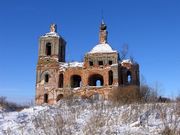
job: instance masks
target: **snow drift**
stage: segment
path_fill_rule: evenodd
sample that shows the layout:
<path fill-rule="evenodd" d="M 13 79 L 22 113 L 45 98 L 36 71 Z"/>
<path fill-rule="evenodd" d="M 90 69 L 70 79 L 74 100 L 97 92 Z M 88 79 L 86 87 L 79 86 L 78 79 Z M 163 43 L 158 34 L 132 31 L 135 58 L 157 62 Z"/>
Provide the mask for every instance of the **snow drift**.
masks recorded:
<path fill-rule="evenodd" d="M 1 109 L 0 114 L 0 134 L 3 135 L 50 135 L 71 134 L 75 135 L 86 134 L 99 134 L 103 135 L 110 134 L 127 135 L 125 134 L 142 135 L 156 135 L 161 134 L 167 129 L 171 131 L 175 134 L 179 134 L 178 131 L 180 131 L 180 105 L 177 103 L 165 103 L 143 104 L 117 105 L 108 101 L 97 101 L 78 99 L 74 99 L 70 100 L 61 100 L 58 104 L 51 106 L 45 104 L 42 106 L 36 106 L 23 110 L 19 112 L 6 112 Z"/>

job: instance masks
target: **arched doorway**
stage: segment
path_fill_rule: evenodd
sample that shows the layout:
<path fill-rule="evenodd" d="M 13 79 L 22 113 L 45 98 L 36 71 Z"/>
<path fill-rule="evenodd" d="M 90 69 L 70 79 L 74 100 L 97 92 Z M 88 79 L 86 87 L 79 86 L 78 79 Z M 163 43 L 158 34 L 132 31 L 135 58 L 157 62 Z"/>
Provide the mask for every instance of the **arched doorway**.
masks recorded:
<path fill-rule="evenodd" d="M 48 94 L 44 94 L 44 103 L 48 103 Z"/>
<path fill-rule="evenodd" d="M 91 75 L 88 80 L 88 85 L 91 86 L 103 86 L 104 84 L 104 80 L 102 75 L 98 74 L 93 74 L 95 75 Z"/>
<path fill-rule="evenodd" d="M 64 80 L 63 74 L 60 74 L 59 77 L 59 86 L 58 84 L 59 88 L 63 88 L 63 84 Z"/>
<path fill-rule="evenodd" d="M 61 99 L 63 98 L 63 94 L 59 94 L 56 99 L 57 102 Z"/>
<path fill-rule="evenodd" d="M 81 85 L 81 76 L 79 75 L 72 75 L 71 78 L 71 88 L 74 88 L 82 86 Z"/>
<path fill-rule="evenodd" d="M 49 74 L 45 74 L 44 79 L 45 83 L 48 83 L 49 81 Z"/>

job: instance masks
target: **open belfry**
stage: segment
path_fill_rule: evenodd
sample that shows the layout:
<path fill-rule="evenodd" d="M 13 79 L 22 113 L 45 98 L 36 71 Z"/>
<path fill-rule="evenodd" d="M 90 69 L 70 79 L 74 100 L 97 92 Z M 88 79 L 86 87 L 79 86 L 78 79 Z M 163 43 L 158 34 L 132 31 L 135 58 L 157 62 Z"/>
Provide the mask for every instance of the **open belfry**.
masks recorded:
<path fill-rule="evenodd" d="M 131 60 L 121 60 L 120 62 L 119 56 L 120 54 L 115 50 L 113 50 L 107 41 L 108 32 L 107 31 L 107 27 L 103 21 L 102 21 L 100 25 L 99 32 L 99 44 L 95 45 L 93 49 L 85 54 L 83 62 L 65 62 L 66 48 L 66 41 L 57 33 L 57 29 L 55 24 L 50 25 L 50 32 L 40 37 L 39 46 L 39 51 L 37 67 L 36 72 L 36 96 L 35 100 L 38 105 L 45 103 L 53 104 L 62 99 L 70 95 L 90 98 L 103 99 L 108 99 L 109 94 L 114 88 L 119 87 L 125 87 L 131 85 L 140 86 L 139 75 L 139 65 Z"/>

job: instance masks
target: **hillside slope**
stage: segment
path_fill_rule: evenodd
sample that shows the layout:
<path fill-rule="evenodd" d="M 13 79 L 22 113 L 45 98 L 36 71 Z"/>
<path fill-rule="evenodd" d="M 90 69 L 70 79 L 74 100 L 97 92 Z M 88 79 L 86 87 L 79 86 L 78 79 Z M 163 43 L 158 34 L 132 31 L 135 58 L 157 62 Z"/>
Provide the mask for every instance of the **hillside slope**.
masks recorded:
<path fill-rule="evenodd" d="M 141 135 L 156 135 L 161 134 L 164 132 L 170 132 L 178 135 L 180 130 L 180 104 L 176 103 L 158 104 L 143 104 L 117 105 L 111 103 L 106 101 L 94 101 L 78 99 L 73 100 L 64 100 L 60 101 L 57 105 L 51 106 L 45 105 L 41 106 L 37 106 L 22 110 L 21 112 L 8 112 L 0 110 L 0 134 L 5 135 L 50 135 L 71 134 L 75 135 L 84 134 L 90 135 L 99 134 L 104 135 L 108 134 L 128 135 L 126 134 Z"/>

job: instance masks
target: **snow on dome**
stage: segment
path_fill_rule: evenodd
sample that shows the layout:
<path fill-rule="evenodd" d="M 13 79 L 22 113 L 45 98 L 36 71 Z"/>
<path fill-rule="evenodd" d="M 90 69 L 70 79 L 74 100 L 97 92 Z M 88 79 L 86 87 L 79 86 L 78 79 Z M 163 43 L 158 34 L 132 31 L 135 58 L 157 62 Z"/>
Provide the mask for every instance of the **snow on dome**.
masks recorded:
<path fill-rule="evenodd" d="M 112 50 L 111 46 L 108 44 L 106 43 L 102 43 L 104 44 L 98 44 L 88 53 L 105 53 L 118 52 L 116 51 Z"/>
<path fill-rule="evenodd" d="M 43 36 L 41 37 L 60 37 L 58 33 L 54 32 L 50 32 L 48 33 L 47 33 Z"/>

